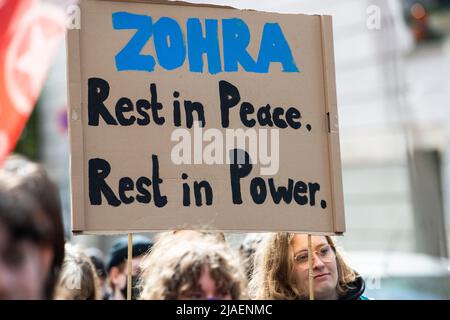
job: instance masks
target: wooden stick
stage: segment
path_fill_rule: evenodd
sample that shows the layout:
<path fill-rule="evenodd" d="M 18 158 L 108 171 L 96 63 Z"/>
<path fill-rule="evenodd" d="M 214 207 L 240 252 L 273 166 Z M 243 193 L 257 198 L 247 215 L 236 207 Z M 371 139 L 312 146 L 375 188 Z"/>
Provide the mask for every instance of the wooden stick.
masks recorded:
<path fill-rule="evenodd" d="M 314 300 L 314 286 L 313 267 L 313 256 L 312 245 L 311 236 L 312 235 L 308 234 L 308 259 L 309 287 L 309 296 L 310 300 Z"/>
<path fill-rule="evenodd" d="M 128 272 L 127 277 L 127 300 L 131 300 L 132 286 L 132 233 L 129 233 L 128 236 L 128 251 L 127 268 Z"/>

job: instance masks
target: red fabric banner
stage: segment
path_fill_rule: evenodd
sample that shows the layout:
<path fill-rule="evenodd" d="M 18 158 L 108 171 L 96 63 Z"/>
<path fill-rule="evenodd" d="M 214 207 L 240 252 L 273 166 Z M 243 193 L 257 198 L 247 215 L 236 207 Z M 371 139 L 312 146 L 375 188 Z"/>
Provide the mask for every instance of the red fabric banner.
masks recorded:
<path fill-rule="evenodd" d="M 37 0 L 0 0 L 0 165 L 5 158 L 13 149 L 38 98 L 41 91 L 48 71 L 51 65 L 58 46 L 65 31 L 65 16 L 63 11 L 53 5 L 41 3 Z"/>

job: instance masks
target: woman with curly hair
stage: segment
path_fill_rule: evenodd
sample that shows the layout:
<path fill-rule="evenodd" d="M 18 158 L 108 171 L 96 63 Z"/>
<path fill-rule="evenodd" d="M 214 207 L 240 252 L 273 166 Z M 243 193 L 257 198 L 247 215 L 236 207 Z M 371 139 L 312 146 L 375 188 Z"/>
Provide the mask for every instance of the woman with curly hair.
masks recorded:
<path fill-rule="evenodd" d="M 60 275 L 55 291 L 55 300 L 98 300 L 101 298 L 100 293 L 100 285 L 95 268 L 90 258 L 79 248 L 66 243 L 65 248 L 65 255 Z"/>
<path fill-rule="evenodd" d="M 281 232 L 268 235 L 256 253 L 256 257 L 253 277 L 250 283 L 251 297 L 258 299 L 270 299 L 281 300 L 308 299 L 309 295 L 308 235 Z M 314 294 L 316 299 L 333 300 L 368 300 L 362 295 L 365 288 L 364 280 L 352 269 L 347 265 L 338 251 L 330 236 L 312 236 L 313 260 Z"/>
<path fill-rule="evenodd" d="M 140 299 L 151 300 L 211 299 L 218 300 L 241 299 L 246 297 L 245 286 L 245 277 L 237 258 L 225 242 L 213 234 L 196 232 L 190 233 L 181 232 L 177 233 L 167 232 L 160 236 L 142 263 L 141 284 L 142 290 Z"/>

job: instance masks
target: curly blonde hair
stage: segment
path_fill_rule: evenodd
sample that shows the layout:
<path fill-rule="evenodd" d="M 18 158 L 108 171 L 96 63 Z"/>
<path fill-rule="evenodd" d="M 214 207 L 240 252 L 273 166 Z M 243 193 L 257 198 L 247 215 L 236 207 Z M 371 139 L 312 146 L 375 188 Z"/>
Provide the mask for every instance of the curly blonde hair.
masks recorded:
<path fill-rule="evenodd" d="M 94 267 L 89 257 L 78 247 L 67 244 L 65 246 L 65 255 L 58 283 L 57 284 L 55 292 L 55 300 L 100 300 L 100 288 L 99 281 Z"/>
<path fill-rule="evenodd" d="M 216 235 L 198 233 L 186 235 L 171 232 L 167 232 L 159 236 L 151 250 L 144 259 L 141 265 L 142 271 L 140 279 L 141 294 L 139 300 L 174 300 L 190 292 L 195 292 L 200 289 L 198 283 L 204 266 L 208 266 L 211 277 L 215 280 L 218 293 L 225 295 L 229 294 L 232 299 L 241 299 L 246 297 L 245 282 L 245 277 L 239 264 L 239 260 L 224 241 L 220 241 Z"/>
<path fill-rule="evenodd" d="M 297 285 L 294 273 L 294 263 L 292 243 L 295 233 L 280 232 L 268 235 L 256 253 L 254 271 L 249 287 L 251 297 L 256 299 L 273 300 L 285 300 L 308 299 L 308 292 L 301 292 Z M 356 278 L 356 272 L 348 266 L 343 259 L 340 253 L 336 250 L 336 246 L 331 237 L 326 236 L 326 240 L 335 252 L 338 275 L 338 281 L 336 289 L 338 296 L 342 296 L 351 288 L 351 284 Z"/>

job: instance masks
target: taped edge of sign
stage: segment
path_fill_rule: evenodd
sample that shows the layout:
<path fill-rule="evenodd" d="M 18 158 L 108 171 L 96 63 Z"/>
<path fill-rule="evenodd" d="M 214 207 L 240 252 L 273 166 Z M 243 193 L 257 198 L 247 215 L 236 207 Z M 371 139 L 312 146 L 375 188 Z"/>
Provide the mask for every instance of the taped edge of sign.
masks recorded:
<path fill-rule="evenodd" d="M 328 15 L 320 16 L 320 22 L 322 49 L 325 105 L 325 117 L 329 116 L 330 121 L 328 139 L 328 149 L 329 153 L 331 193 L 332 200 L 333 228 L 335 233 L 338 234 L 345 232 L 344 206 L 343 201 L 342 179 L 340 151 L 338 119 L 335 74 L 334 52 L 332 22 L 332 17 Z"/>
<path fill-rule="evenodd" d="M 70 153 L 70 165 L 71 177 L 70 181 L 71 195 L 70 200 L 71 204 L 72 230 L 81 230 L 85 229 L 85 221 L 84 217 L 85 213 L 84 192 L 84 139 L 82 123 L 83 116 L 82 111 L 81 80 L 80 29 L 67 30 L 66 40 L 67 56 L 67 69 L 68 93 L 68 118 L 69 142 L 71 146 L 70 150 L 83 150 L 79 153 Z M 83 214 L 74 215 L 73 212 L 82 212 Z"/>

